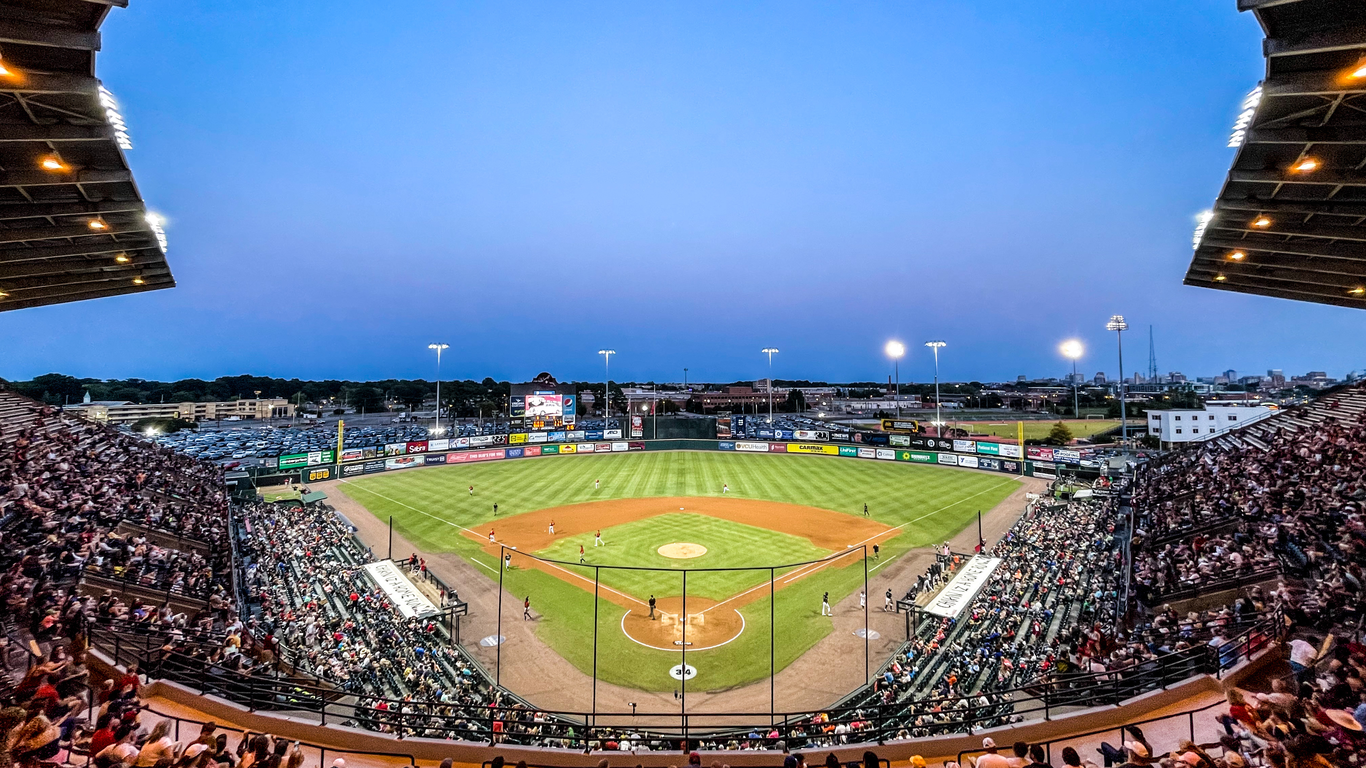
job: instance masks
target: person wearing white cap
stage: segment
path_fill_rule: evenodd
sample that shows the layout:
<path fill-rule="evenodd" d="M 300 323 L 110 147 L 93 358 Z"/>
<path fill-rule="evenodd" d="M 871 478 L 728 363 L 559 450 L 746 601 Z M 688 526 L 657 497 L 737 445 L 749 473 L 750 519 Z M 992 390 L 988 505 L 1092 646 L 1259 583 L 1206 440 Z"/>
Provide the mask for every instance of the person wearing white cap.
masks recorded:
<path fill-rule="evenodd" d="M 1010 768 L 1009 761 L 997 752 L 997 746 L 994 740 L 990 736 L 983 739 L 982 746 L 986 753 L 977 758 L 976 763 L 977 768 Z"/>
<path fill-rule="evenodd" d="M 333 768 L 346 768 L 346 762 L 344 758 L 339 757 L 334 760 L 332 764 Z"/>

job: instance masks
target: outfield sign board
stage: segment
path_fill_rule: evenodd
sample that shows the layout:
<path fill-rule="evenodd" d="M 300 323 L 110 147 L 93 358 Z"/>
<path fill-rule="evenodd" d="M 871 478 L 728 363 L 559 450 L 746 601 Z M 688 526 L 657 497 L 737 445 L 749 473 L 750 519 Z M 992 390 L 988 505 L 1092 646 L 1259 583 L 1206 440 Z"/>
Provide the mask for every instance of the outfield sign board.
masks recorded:
<path fill-rule="evenodd" d="M 954 439 L 952 448 L 955 452 L 972 453 L 976 453 L 976 445 L 975 441 L 969 440 Z"/>
<path fill-rule="evenodd" d="M 427 599 L 392 560 L 384 560 L 363 565 L 367 574 L 390 599 L 394 607 L 406 618 L 425 618 L 439 613 L 437 607 Z"/>
<path fill-rule="evenodd" d="M 970 603 L 1002 561 L 998 558 L 986 557 L 979 555 L 970 559 L 957 574 L 925 608 L 926 612 L 946 618 L 956 618 Z"/>
<path fill-rule="evenodd" d="M 979 464 L 979 459 L 975 456 L 958 456 L 957 459 L 958 467 L 978 468 Z"/>
<path fill-rule="evenodd" d="M 743 452 L 769 452 L 768 443 L 764 442 L 744 441 L 735 441 L 735 450 Z"/>
<path fill-rule="evenodd" d="M 1000 445 L 996 443 L 984 442 L 977 442 L 976 448 L 978 453 L 984 455 L 1000 455 Z"/>
<path fill-rule="evenodd" d="M 956 466 L 957 462 L 956 458 L 953 454 L 947 453 L 939 453 L 937 456 L 937 463 L 947 465 Z"/>
<path fill-rule="evenodd" d="M 839 455 L 838 446 L 820 444 L 798 443 L 789 443 L 786 448 L 787 452 L 792 453 L 818 454 L 829 455 Z"/>
<path fill-rule="evenodd" d="M 886 448 L 878 448 L 876 451 L 876 458 L 882 460 L 895 460 L 896 451 Z"/>
<path fill-rule="evenodd" d="M 399 456 L 384 459 L 385 470 L 392 470 L 403 469 L 418 466 L 423 466 L 425 461 L 423 456 Z"/>
<path fill-rule="evenodd" d="M 897 431 L 920 432 L 920 427 L 919 422 L 915 420 L 882 419 L 881 424 L 884 431 Z"/>

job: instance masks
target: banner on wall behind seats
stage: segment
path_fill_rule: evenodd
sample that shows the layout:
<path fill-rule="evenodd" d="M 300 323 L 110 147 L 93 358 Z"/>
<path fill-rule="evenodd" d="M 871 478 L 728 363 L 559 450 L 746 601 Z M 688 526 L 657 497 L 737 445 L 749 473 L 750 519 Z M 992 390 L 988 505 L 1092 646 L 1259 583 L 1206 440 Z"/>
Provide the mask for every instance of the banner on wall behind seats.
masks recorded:
<path fill-rule="evenodd" d="M 1074 464 L 1079 464 L 1081 460 L 1081 455 L 1079 451 L 1060 448 L 1053 449 L 1054 462 Z"/>
<path fill-rule="evenodd" d="M 801 441 L 821 441 L 819 442 L 829 441 L 830 435 L 829 431 L 819 430 L 795 430 L 793 433 L 793 439 Z"/>
<path fill-rule="evenodd" d="M 788 453 L 798 453 L 828 455 L 839 455 L 838 446 L 818 444 L 802 443 L 789 443 L 786 448 Z"/>
<path fill-rule="evenodd" d="M 971 440 L 954 439 L 952 450 L 956 452 L 967 453 L 976 453 L 976 442 Z"/>
<path fill-rule="evenodd" d="M 402 455 L 406 453 L 407 445 L 406 443 L 392 443 L 384 445 L 384 456 L 391 456 Z"/>
<path fill-rule="evenodd" d="M 301 473 L 303 482 L 320 482 L 334 479 L 336 476 L 334 465 L 327 465 L 318 467 L 308 468 Z"/>
<path fill-rule="evenodd" d="M 449 450 L 451 446 L 451 439 L 448 439 L 427 440 L 427 450 L 430 452 L 439 452 Z"/>

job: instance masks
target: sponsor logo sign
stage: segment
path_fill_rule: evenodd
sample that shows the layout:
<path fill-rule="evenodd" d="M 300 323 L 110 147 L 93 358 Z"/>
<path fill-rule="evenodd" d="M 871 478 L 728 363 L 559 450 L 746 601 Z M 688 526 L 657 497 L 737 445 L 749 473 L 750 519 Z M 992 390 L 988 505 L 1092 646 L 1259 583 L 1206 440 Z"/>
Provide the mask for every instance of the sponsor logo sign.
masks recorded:
<path fill-rule="evenodd" d="M 525 433 L 517 433 L 508 435 L 508 444 L 525 444 L 528 440 L 528 435 Z"/>
<path fill-rule="evenodd" d="M 972 600 L 1002 561 L 998 558 L 979 556 L 970 559 L 955 576 L 925 608 L 927 612 L 947 618 L 956 618 Z"/>
<path fill-rule="evenodd" d="M 1025 450 L 1026 458 L 1033 460 L 1051 461 L 1053 458 L 1053 449 L 1034 446 L 1026 446 Z"/>
<path fill-rule="evenodd" d="M 472 447 L 478 447 L 492 445 L 493 443 L 493 436 L 489 435 L 472 436 L 468 440 L 468 445 Z"/>
<path fill-rule="evenodd" d="M 384 460 L 385 469 L 390 470 L 404 469 L 415 466 L 421 466 L 425 463 L 423 456 L 406 456 L 391 457 Z"/>
<path fill-rule="evenodd" d="M 629 450 L 629 444 L 626 442 L 612 442 L 610 445 L 610 450 L 614 452 L 623 452 Z"/>
<path fill-rule="evenodd" d="M 787 446 L 787 452 L 792 453 L 799 453 L 829 455 L 838 455 L 839 451 L 837 446 L 830 445 L 803 443 L 789 443 Z"/>
<path fill-rule="evenodd" d="M 508 443 L 508 435 L 501 434 L 497 434 L 492 436 L 494 445 L 503 445 Z"/>
<path fill-rule="evenodd" d="M 546 433 L 542 432 L 532 433 L 528 436 L 528 443 L 543 443 L 547 442 L 548 437 Z"/>
<path fill-rule="evenodd" d="M 1023 456 L 1020 446 L 1011 444 L 999 444 L 999 452 L 1002 457 L 1013 458 L 1022 458 Z"/>
<path fill-rule="evenodd" d="M 376 446 L 372 447 L 367 447 L 362 449 L 364 459 L 368 460 L 378 458 L 382 456 L 382 447 Z"/>
<path fill-rule="evenodd" d="M 557 443 L 566 441 L 567 435 L 567 431 L 553 431 L 546 434 L 547 442 Z"/>
<path fill-rule="evenodd" d="M 586 439 L 586 432 L 583 430 L 569 430 L 566 435 L 566 440 L 571 441 L 580 441 Z"/>
<path fill-rule="evenodd" d="M 734 449 L 743 452 L 769 452 L 768 443 L 763 442 L 745 441 L 738 441 L 734 443 Z"/>
<path fill-rule="evenodd" d="M 911 445 L 911 439 L 910 435 L 902 434 L 893 434 L 889 436 L 889 441 L 892 446 L 903 447 L 907 447 Z"/>
<path fill-rule="evenodd" d="M 557 447 L 560 454 L 573 454 L 577 452 L 577 444 L 566 444 Z"/>
<path fill-rule="evenodd" d="M 787 440 L 794 440 L 794 432 L 791 430 L 780 429 L 775 431 L 778 439 Z"/>
<path fill-rule="evenodd" d="M 585 433 L 585 440 L 595 441 L 603 439 L 603 431 L 599 430 L 590 430 Z"/>
<path fill-rule="evenodd" d="M 939 453 L 937 456 L 937 464 L 956 466 L 957 462 L 956 458 L 954 455 L 946 453 Z"/>
<path fill-rule="evenodd" d="M 894 460 L 896 452 L 895 450 L 884 448 L 878 448 L 876 451 L 876 458 L 883 460 Z"/>
<path fill-rule="evenodd" d="M 985 455 L 1000 455 L 1000 445 L 996 443 L 984 442 L 977 442 L 977 453 Z"/>
<path fill-rule="evenodd" d="M 908 461 L 919 463 L 936 463 L 936 454 L 934 453 L 915 451 L 904 452 L 909 455 Z"/>
<path fill-rule="evenodd" d="M 350 477 L 359 475 L 364 472 L 364 465 L 358 463 L 356 464 L 344 465 L 341 469 L 341 473 L 342 477 Z"/>
<path fill-rule="evenodd" d="M 608 453 L 612 451 L 612 443 L 598 443 L 594 445 L 594 453 Z"/>
<path fill-rule="evenodd" d="M 468 448 L 471 444 L 471 438 L 467 437 L 461 437 L 453 440 L 451 446 L 453 448 Z"/>
<path fill-rule="evenodd" d="M 451 446 L 451 440 L 448 439 L 427 440 L 427 450 L 433 452 L 439 452 L 449 450 Z"/>
<path fill-rule="evenodd" d="M 629 443 L 629 450 L 634 451 L 641 451 L 646 450 L 646 444 L 642 441 L 633 441 Z"/>
<path fill-rule="evenodd" d="M 291 455 L 283 455 L 279 457 L 278 469 L 287 469 L 307 466 L 308 462 L 308 454 L 293 454 Z"/>
<path fill-rule="evenodd" d="M 436 464 L 446 464 L 446 453 L 441 453 L 437 454 L 429 453 L 424 456 L 425 463 L 429 465 Z"/>
<path fill-rule="evenodd" d="M 365 462 L 363 466 L 366 474 L 385 471 L 385 460 L 381 459 L 374 460 Z"/>
<path fill-rule="evenodd" d="M 719 441 L 717 445 L 718 450 L 728 451 L 732 451 L 736 450 L 736 444 L 732 441 Z"/>
<path fill-rule="evenodd" d="M 881 423 L 883 431 L 905 431 L 916 432 L 920 431 L 919 425 L 918 421 L 912 420 L 882 419 Z"/>
<path fill-rule="evenodd" d="M 425 453 L 428 449 L 428 445 L 427 441 L 411 441 L 406 444 L 406 451 L 408 454 L 421 453 Z"/>
<path fill-rule="evenodd" d="M 623 436 L 623 431 L 620 429 L 609 429 L 604 431 L 603 438 L 609 440 L 620 440 Z M 633 435 L 633 437 L 640 437 L 640 435 Z"/>
<path fill-rule="evenodd" d="M 396 443 L 386 444 L 384 447 L 384 455 L 387 456 L 405 455 L 407 448 L 406 442 L 404 443 Z"/>
<path fill-rule="evenodd" d="M 1019 473 L 1021 469 L 1020 461 L 1006 460 L 1001 460 L 1001 470 L 1005 472 L 1014 473 Z"/>
<path fill-rule="evenodd" d="M 830 432 L 830 440 L 838 442 L 850 442 L 850 433 L 846 432 Z"/>
<path fill-rule="evenodd" d="M 505 449 L 491 449 L 447 454 L 447 464 L 467 463 L 493 460 L 497 460 L 505 458 Z"/>
<path fill-rule="evenodd" d="M 334 475 L 333 470 L 333 466 L 327 466 L 311 468 L 303 472 L 304 478 L 304 482 L 319 482 L 333 479 Z"/>
<path fill-rule="evenodd" d="M 779 443 L 775 442 L 773 443 L 769 443 L 769 452 L 775 452 L 786 453 L 786 443 Z"/>
<path fill-rule="evenodd" d="M 363 449 L 344 449 L 341 456 L 341 461 L 346 462 L 360 460 L 364 457 Z"/>
<path fill-rule="evenodd" d="M 547 445 L 539 447 L 542 455 L 549 455 L 562 453 L 560 449 L 563 446 L 557 445 Z"/>
<path fill-rule="evenodd" d="M 630 423 L 630 436 L 633 438 L 639 438 L 643 437 L 643 417 L 638 415 L 632 415 Z M 620 437 L 619 433 L 616 437 Z M 620 430 L 614 430 L 618 432 Z"/>
<path fill-rule="evenodd" d="M 871 459 L 876 458 L 876 448 L 860 447 L 857 450 L 857 457 L 862 458 Z"/>
<path fill-rule="evenodd" d="M 957 456 L 958 466 L 965 467 L 977 468 L 979 465 L 978 457 L 974 456 Z"/>
<path fill-rule="evenodd" d="M 829 432 L 822 430 L 794 430 L 793 435 L 794 439 L 804 441 L 828 441 L 830 438 Z"/>
<path fill-rule="evenodd" d="M 982 469 L 997 471 L 1002 467 L 999 459 L 984 457 L 978 459 L 978 466 Z"/>
<path fill-rule="evenodd" d="M 363 565 L 367 574 L 389 598 L 394 607 L 406 618 L 421 618 L 438 614 L 438 610 L 417 588 L 406 576 L 399 567 L 390 560 L 384 560 Z"/>
<path fill-rule="evenodd" d="M 1081 460 L 1081 455 L 1079 451 L 1059 448 L 1053 449 L 1053 459 L 1058 462 L 1062 462 L 1075 464 L 1079 464 Z"/>
<path fill-rule="evenodd" d="M 838 446 L 838 455 L 848 457 L 857 457 L 859 453 L 859 449 L 853 446 Z"/>
<path fill-rule="evenodd" d="M 543 451 L 543 446 L 537 445 L 529 445 L 522 449 L 524 457 L 536 457 L 542 455 Z"/>
<path fill-rule="evenodd" d="M 506 449 L 506 458 L 511 459 L 523 457 L 525 448 L 520 447 Z"/>
<path fill-rule="evenodd" d="M 952 449 L 956 452 L 975 453 L 976 449 L 976 445 L 975 441 L 967 440 L 954 439 Z"/>

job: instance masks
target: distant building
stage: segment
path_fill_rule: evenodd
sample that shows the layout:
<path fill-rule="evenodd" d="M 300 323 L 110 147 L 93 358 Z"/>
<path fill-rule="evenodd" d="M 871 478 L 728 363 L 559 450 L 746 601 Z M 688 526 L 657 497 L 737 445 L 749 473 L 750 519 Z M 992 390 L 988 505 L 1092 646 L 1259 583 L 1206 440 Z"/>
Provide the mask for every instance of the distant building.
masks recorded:
<path fill-rule="evenodd" d="M 131 423 L 144 418 L 178 418 L 188 421 L 240 420 L 286 418 L 294 415 L 295 405 L 284 399 L 243 399 L 234 401 L 206 402 L 157 403 L 138 404 L 127 401 L 88 401 L 66 407 L 68 411 L 75 413 L 88 420 L 104 423 L 118 424 Z"/>
<path fill-rule="evenodd" d="M 1149 434 L 1165 442 L 1174 443 L 1200 442 L 1210 439 L 1228 431 L 1269 417 L 1275 411 L 1263 406 L 1231 405 L 1217 405 L 1211 403 L 1201 409 L 1152 410 L 1147 413 Z"/>
<path fill-rule="evenodd" d="M 1226 380 L 1230 382 L 1237 381 L 1238 378 L 1236 370 L 1232 369 L 1227 369 L 1229 370 L 1224 371 L 1222 375 Z"/>
<path fill-rule="evenodd" d="M 1097 372 L 1093 378 L 1093 384 L 1099 386 L 1103 386 L 1107 384 L 1107 380 L 1106 375 L 1102 372 Z"/>

